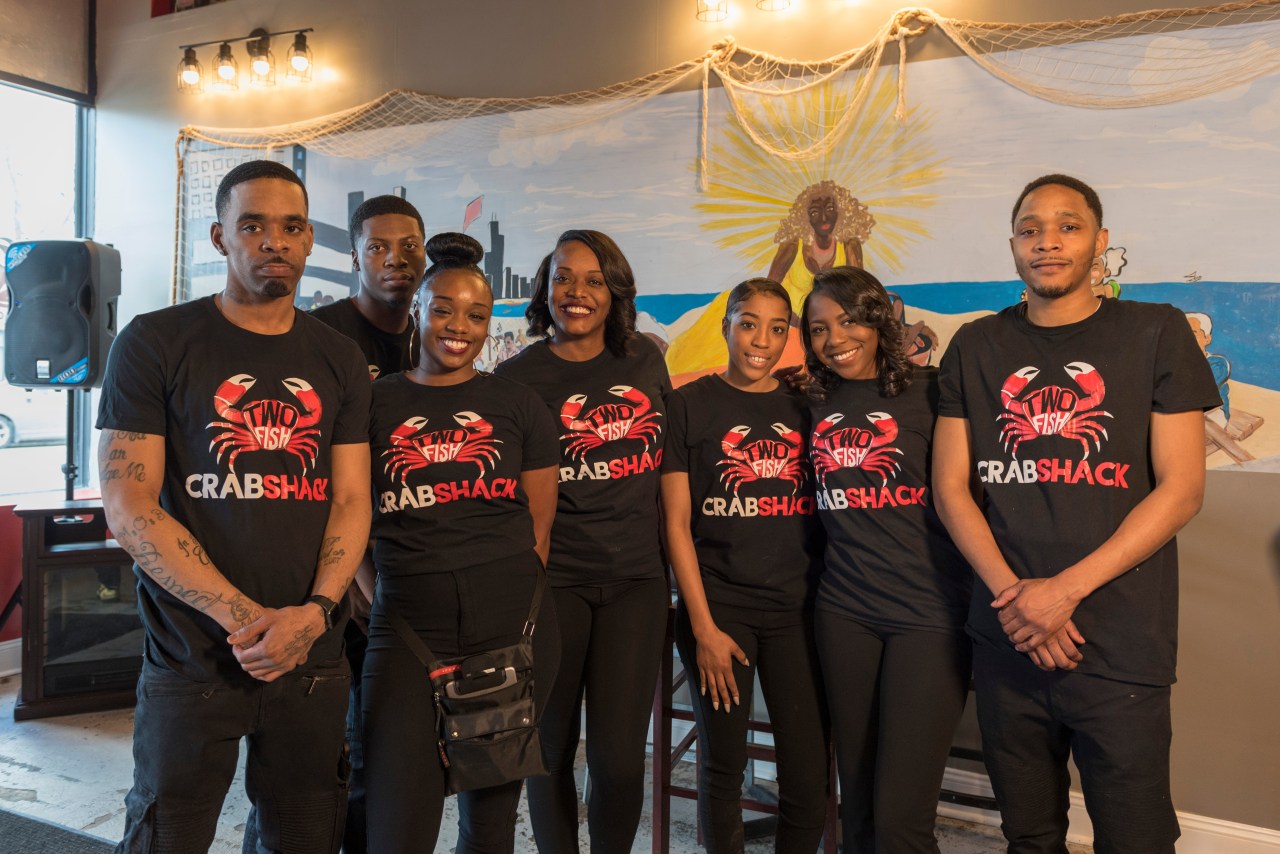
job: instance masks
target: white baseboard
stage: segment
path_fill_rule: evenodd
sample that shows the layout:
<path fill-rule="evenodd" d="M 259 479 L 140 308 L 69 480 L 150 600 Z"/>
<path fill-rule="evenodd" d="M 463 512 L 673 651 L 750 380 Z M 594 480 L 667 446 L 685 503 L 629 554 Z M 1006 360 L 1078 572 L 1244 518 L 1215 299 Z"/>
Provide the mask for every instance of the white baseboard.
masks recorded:
<path fill-rule="evenodd" d="M 1182 834 L 1177 844 L 1178 854 L 1278 854 L 1280 850 L 1280 830 L 1250 826 L 1185 812 L 1178 812 Z M 945 771 L 943 786 L 948 789 L 968 794 L 992 796 L 990 785 L 986 775 L 952 768 Z M 1092 843 L 1092 827 L 1080 792 L 1072 790 L 1070 797 L 1069 841 L 1086 845 Z M 1000 822 L 998 812 L 940 802 L 939 814 L 955 819 L 983 825 L 998 826 Z"/>
<path fill-rule="evenodd" d="M 10 676 L 21 672 L 21 652 L 22 642 L 20 637 L 8 641 L 0 642 L 0 677 Z"/>

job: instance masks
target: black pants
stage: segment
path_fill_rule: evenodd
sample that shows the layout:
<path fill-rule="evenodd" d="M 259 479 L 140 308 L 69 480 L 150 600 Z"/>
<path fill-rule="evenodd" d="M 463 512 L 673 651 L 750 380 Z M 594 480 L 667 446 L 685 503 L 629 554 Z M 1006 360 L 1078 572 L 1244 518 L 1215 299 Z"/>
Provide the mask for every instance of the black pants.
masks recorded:
<path fill-rule="evenodd" d="M 590 788 L 588 816 L 592 852 L 599 854 L 626 854 L 630 852 L 643 804 L 646 739 L 670 599 L 668 581 L 663 577 L 609 585 L 552 588 L 560 623 L 562 646 L 559 675 L 539 727 L 550 776 L 529 779 L 528 799 L 537 846 L 540 854 L 565 854 L 577 851 L 578 799 L 573 770 L 580 735 L 582 702 L 585 694 L 588 735 L 586 749 Z"/>
<path fill-rule="evenodd" d="M 870 625 L 821 609 L 816 618 L 817 639 L 835 741 L 842 796 L 841 811 L 844 851 L 848 854 L 939 852 L 934 832 L 938 798 L 948 753 L 967 696 L 972 646 L 962 632 L 891 628 Z"/>
<path fill-rule="evenodd" d="M 1099 854 L 1171 854 L 1180 832 L 1170 793 L 1169 758 L 1171 730 L 1169 686 L 1137 685 L 1080 673 L 1040 671 L 1022 653 L 977 642 L 974 649 L 975 691 L 985 759 L 1001 812 L 1003 830 L 1012 854 L 1065 854 L 1069 799 L 1068 754 L 1075 760 L 1094 834 L 1093 850 Z"/>
<path fill-rule="evenodd" d="M 711 854 L 737 854 L 745 849 L 740 803 L 747 759 L 746 744 L 755 678 L 757 671 L 773 729 L 779 792 L 779 818 L 775 848 L 781 854 L 812 854 L 819 846 L 823 831 L 828 784 L 827 725 L 811 613 L 803 610 L 775 612 L 709 603 L 714 623 L 744 650 L 750 665 L 732 664 L 741 703 L 726 710 L 713 710 L 710 694 L 698 694 L 697 645 L 683 600 L 678 607 L 675 634 L 681 660 L 690 676 L 701 766 L 698 787 L 698 807 L 707 851 Z"/>
<path fill-rule="evenodd" d="M 345 635 L 345 654 L 352 673 L 351 688 L 346 723 L 346 731 L 351 769 L 346 823 L 342 848 L 343 854 L 366 854 L 366 817 L 363 750 L 361 721 L 362 717 L 362 675 L 368 640 L 364 630 L 349 619 Z"/>
<path fill-rule="evenodd" d="M 525 556 L 444 573 L 380 579 L 370 619 L 369 646 L 365 661 L 363 706 L 366 807 L 369 850 L 380 854 L 432 851 L 438 835 L 446 791 L 446 777 L 437 752 L 437 727 L 431 689 L 424 667 L 404 645 L 384 616 L 389 601 L 438 658 L 465 655 L 515 643 L 520 637 L 534 589 L 537 556 L 531 552 Z M 506 785 L 461 793 L 457 854 L 509 854 L 513 851 L 516 814 L 522 782 L 515 781 Z M 536 702 L 541 709 L 553 682 L 558 649 L 555 603 L 545 595 L 534 638 Z"/>
<path fill-rule="evenodd" d="M 347 702 L 349 678 L 346 663 L 340 659 L 326 667 L 308 666 L 306 675 L 292 672 L 270 683 L 245 680 L 233 684 L 196 682 L 145 661 L 138 685 L 133 752 L 135 764 L 133 787 L 126 797 L 126 829 L 117 854 L 184 854 L 207 851 L 214 839 L 217 820 L 237 766 L 241 737 L 248 739 L 245 784 L 253 808 L 246 829 L 246 852 L 293 852 L 303 854 L 338 851 L 345 812 L 347 767 L 343 751 L 343 712 Z"/>

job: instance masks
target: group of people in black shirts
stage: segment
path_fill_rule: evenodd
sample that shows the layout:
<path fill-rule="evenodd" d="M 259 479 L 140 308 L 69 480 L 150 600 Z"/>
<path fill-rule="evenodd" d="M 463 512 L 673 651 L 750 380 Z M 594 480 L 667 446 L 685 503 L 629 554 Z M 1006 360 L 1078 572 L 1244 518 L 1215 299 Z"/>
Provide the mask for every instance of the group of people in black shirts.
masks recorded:
<path fill-rule="evenodd" d="M 221 294 L 135 318 L 112 347 L 98 422 L 104 505 L 114 534 L 135 559 L 146 642 L 135 729 L 135 774 L 120 851 L 207 851 L 243 738 L 248 738 L 246 851 L 432 851 L 447 795 L 427 674 L 387 621 L 393 610 L 442 658 L 513 644 L 522 632 L 540 563 L 551 579 L 535 638 L 537 702 L 547 775 L 524 780 L 538 850 L 577 851 L 579 798 L 573 770 L 585 712 L 591 850 L 629 852 L 641 813 L 648 718 L 670 606 L 669 566 L 679 588 L 675 642 L 693 679 L 701 761 L 698 809 L 709 852 L 742 851 L 741 791 L 753 687 L 758 676 L 775 733 L 780 806 L 776 850 L 815 852 L 824 824 L 829 740 L 837 751 L 845 852 L 935 852 L 935 805 L 951 739 L 973 677 L 987 761 L 1011 852 L 1065 852 L 1069 754 L 1078 765 L 1099 852 L 1171 852 L 1179 830 L 1168 792 L 1169 700 L 1176 636 L 1176 531 L 1197 511 L 1203 487 L 1202 410 L 1217 405 L 1217 389 L 1182 316 L 1174 308 L 1094 298 L 1088 276 L 1107 239 L 1097 194 L 1068 175 L 1032 181 L 1014 204 L 1012 248 L 1028 299 L 958 331 L 939 370 L 912 366 L 890 296 L 872 274 L 850 265 L 819 271 L 802 307 L 771 279 L 748 279 L 731 290 L 722 323 L 728 366 L 673 390 L 660 350 L 635 330 L 635 278 L 620 248 L 600 231 L 567 230 L 540 266 L 528 311 L 530 346 L 489 373 L 476 370 L 494 305 L 478 242 L 460 233 L 427 236 L 418 211 L 393 195 L 368 199 L 351 216 L 352 256 L 361 291 L 307 316 L 292 301 L 312 241 L 305 188 L 289 168 L 252 160 L 222 180 L 211 238 L 228 263 Z M 512 852 L 521 782 L 459 794 L 458 852 Z M 805 371 L 782 380 L 774 373 L 794 325 L 805 343 Z"/>

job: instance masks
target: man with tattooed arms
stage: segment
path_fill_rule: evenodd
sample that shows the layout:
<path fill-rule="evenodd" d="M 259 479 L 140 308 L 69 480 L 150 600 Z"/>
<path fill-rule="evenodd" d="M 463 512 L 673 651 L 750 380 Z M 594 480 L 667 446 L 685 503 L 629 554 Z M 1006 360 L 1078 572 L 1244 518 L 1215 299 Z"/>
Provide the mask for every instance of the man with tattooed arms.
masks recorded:
<path fill-rule="evenodd" d="M 246 788 L 254 807 L 246 826 L 246 852 L 334 852 L 341 841 L 347 770 L 343 739 L 350 673 L 342 654 L 344 596 L 367 542 L 371 514 L 367 426 L 370 392 L 366 363 L 355 343 L 293 307 L 293 296 L 313 243 L 305 186 L 289 168 L 271 161 L 250 161 L 231 170 L 218 187 L 211 241 L 227 263 L 226 286 L 220 294 L 139 316 L 118 337 L 110 354 L 100 409 L 100 476 L 107 519 L 117 540 L 134 557 L 145 642 L 135 724 L 133 788 L 126 797 L 127 824 L 118 852 L 207 851 L 237 764 L 239 740 L 247 737 Z"/>

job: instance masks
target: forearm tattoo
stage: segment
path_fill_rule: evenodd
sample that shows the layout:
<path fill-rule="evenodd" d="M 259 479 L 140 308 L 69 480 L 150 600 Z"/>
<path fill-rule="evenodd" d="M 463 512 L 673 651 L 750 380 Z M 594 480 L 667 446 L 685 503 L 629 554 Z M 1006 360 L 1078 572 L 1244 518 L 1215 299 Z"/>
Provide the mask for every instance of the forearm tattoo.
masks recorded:
<path fill-rule="evenodd" d="M 320 555 L 319 564 L 320 567 L 326 567 L 340 562 L 346 556 L 346 550 L 342 548 L 337 548 L 336 545 L 340 539 L 339 537 L 326 537 L 323 542 Z"/>

